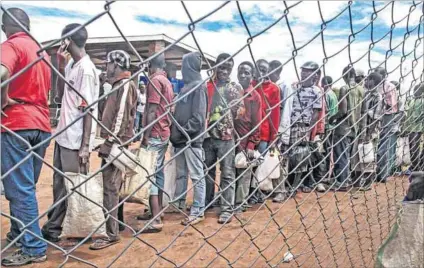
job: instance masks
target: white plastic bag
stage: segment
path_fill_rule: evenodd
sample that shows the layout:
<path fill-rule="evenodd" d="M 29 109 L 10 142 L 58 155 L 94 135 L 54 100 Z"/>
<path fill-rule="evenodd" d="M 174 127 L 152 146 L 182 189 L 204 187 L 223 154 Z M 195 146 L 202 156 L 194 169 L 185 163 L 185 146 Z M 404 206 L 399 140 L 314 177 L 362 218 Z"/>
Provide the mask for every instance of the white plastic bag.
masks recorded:
<path fill-rule="evenodd" d="M 136 174 L 131 176 L 126 176 L 120 190 L 120 196 L 122 199 L 131 196 L 125 202 L 143 204 L 148 206 L 149 192 L 150 187 L 151 183 L 146 177 L 150 175 L 155 172 L 155 167 L 157 155 L 157 152 L 152 151 L 148 151 L 144 148 L 140 148 L 138 153 L 138 157 L 140 160 L 141 166 L 137 166 L 135 169 Z"/>
<path fill-rule="evenodd" d="M 249 165 L 255 167 L 260 165 L 263 161 L 264 160 L 260 153 L 258 151 L 254 151 L 254 160 L 250 161 L 247 160 L 246 153 L 244 152 L 239 152 L 235 157 L 235 167 L 241 169 L 249 168 L 248 167 Z"/>
<path fill-rule="evenodd" d="M 163 194 L 163 205 L 164 207 L 168 205 L 169 201 L 173 199 L 174 197 L 175 192 L 176 188 L 176 161 L 174 158 L 169 164 L 165 166 L 164 173 L 165 176 L 164 189 L 166 193 Z M 174 149 L 171 145 L 170 147 L 171 157 L 175 156 L 174 155 Z M 167 162 L 165 159 L 165 163 Z"/>
<path fill-rule="evenodd" d="M 264 161 L 263 162 L 257 169 L 255 175 L 259 183 L 259 188 L 264 191 L 271 191 L 273 188 L 272 183 L 272 179 L 278 179 L 280 176 L 280 165 L 277 153 L 272 154 L 268 152 L 265 157 Z"/>
<path fill-rule="evenodd" d="M 137 171 L 138 164 L 140 164 L 140 160 L 137 156 L 132 153 L 127 149 L 123 148 L 120 149 L 118 144 L 114 143 L 112 146 L 111 151 L 109 155 L 105 160 L 110 163 L 114 158 L 113 165 L 115 166 L 126 175 L 131 176 L 136 175 Z M 125 153 L 121 153 L 122 150 Z M 118 156 L 116 159 L 114 157 Z"/>
<path fill-rule="evenodd" d="M 101 206 L 103 206 L 103 185 L 102 174 L 100 173 L 94 177 L 91 178 L 76 189 L 74 193 L 67 198 L 67 211 L 63 222 L 62 237 L 85 237 L 101 225 L 101 227 L 92 236 L 107 236 L 105 225 L 103 222 L 105 220 L 104 213 Z M 91 175 L 85 175 L 67 172 L 65 174 L 73 181 L 71 182 L 65 178 L 64 179 L 67 194 L 74 187 L 87 179 Z"/>
<path fill-rule="evenodd" d="M 407 166 L 411 164 L 410 154 L 409 139 L 408 137 L 401 137 L 397 139 L 396 156 L 396 166 L 400 167 L 401 166 Z"/>
<path fill-rule="evenodd" d="M 247 168 L 248 162 L 245 153 L 241 151 L 235 157 L 235 167 L 240 169 L 245 168 Z"/>
<path fill-rule="evenodd" d="M 370 143 L 362 143 L 358 145 L 358 151 L 360 163 L 368 164 L 370 163 L 374 163 L 375 161 L 375 151 L 373 143 L 369 142 Z"/>

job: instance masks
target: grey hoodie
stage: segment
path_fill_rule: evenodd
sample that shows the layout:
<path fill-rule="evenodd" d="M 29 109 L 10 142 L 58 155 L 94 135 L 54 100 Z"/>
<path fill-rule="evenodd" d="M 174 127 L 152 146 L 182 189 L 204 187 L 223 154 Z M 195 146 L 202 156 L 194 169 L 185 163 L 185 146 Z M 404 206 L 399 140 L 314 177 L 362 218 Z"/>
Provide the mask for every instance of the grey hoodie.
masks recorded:
<path fill-rule="evenodd" d="M 182 69 L 182 74 L 184 83 L 184 87 L 181 91 L 178 98 L 180 98 L 189 92 L 191 93 L 178 101 L 175 108 L 174 117 L 177 121 L 173 125 L 172 123 L 170 140 L 174 147 L 184 147 L 188 139 L 184 132 L 192 139 L 197 137 L 204 132 L 206 128 L 207 96 L 205 83 L 202 83 L 202 78 L 200 73 L 201 69 L 201 55 L 197 52 L 193 52 L 183 56 Z M 192 144 L 193 147 L 201 147 L 205 136 L 203 135 Z M 196 86 L 198 87 L 191 92 L 190 92 Z"/>

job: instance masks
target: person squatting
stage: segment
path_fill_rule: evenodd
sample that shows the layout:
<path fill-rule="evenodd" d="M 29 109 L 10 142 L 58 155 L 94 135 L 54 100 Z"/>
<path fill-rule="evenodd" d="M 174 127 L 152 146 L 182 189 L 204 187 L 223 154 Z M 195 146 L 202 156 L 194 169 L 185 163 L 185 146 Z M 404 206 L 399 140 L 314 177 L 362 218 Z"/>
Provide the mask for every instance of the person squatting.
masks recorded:
<path fill-rule="evenodd" d="M 181 71 L 184 85 L 176 98 L 165 70 L 165 57 L 163 53 L 153 58 L 148 65 L 148 83 L 136 85 L 130 78 L 131 56 L 124 50 L 115 50 L 108 53 L 106 72 L 99 76 L 85 48 L 88 35 L 87 30 L 79 24 L 70 24 L 63 29 L 61 36 L 71 35 L 63 39 L 57 54 L 58 69 L 68 83 L 61 79 L 57 80 L 58 97 L 61 101 L 61 110 L 54 143 L 53 205 L 67 195 L 62 174 L 68 172 L 87 174 L 90 168 L 89 156 L 93 153 L 97 122 L 92 116 L 101 118 L 102 127 L 100 135 L 104 140 L 98 151 L 103 166 L 104 208 L 111 210 L 119 204 L 119 190 L 125 176 L 113 165 L 107 165 L 105 160 L 116 142 L 110 132 L 122 142 L 131 140 L 135 135 L 142 138 L 133 140 L 148 150 L 157 152 L 155 179 L 149 190 L 149 207 L 136 219 L 153 222 L 145 226 L 143 233 L 157 233 L 163 230 L 163 200 L 166 177 L 164 167 L 168 146 L 172 145 L 176 166 L 175 193 L 170 208 L 176 211 L 189 210 L 188 216 L 181 221 L 182 225 L 199 224 L 205 219 L 205 211 L 219 205 L 218 224 L 230 223 L 235 214 L 241 214 L 256 204 L 265 202 L 270 197 L 274 203 L 282 203 L 291 198 L 302 198 L 302 193 L 334 191 L 369 190 L 374 180 L 385 183 L 395 170 L 396 143 L 399 133 L 408 133 L 412 160 L 410 171 L 422 170 L 424 155 L 418 147 L 424 129 L 422 117 L 424 113 L 424 84 L 415 85 L 412 96 L 402 110 L 399 99 L 400 85 L 388 81 L 388 72 L 381 66 L 369 71 L 367 75 L 350 64 L 340 72 L 344 85 L 336 89 L 330 76 L 322 76 L 321 67 L 314 61 L 305 62 L 300 68 L 300 81 L 289 85 L 283 82 L 281 61 L 260 59 L 255 63 L 244 61 L 235 67 L 232 55 L 225 53 L 218 55 L 213 76 L 206 81 L 201 76 L 202 56 L 198 51 L 183 55 Z M 29 155 L 21 139 L 33 146 L 49 139 L 51 131 L 47 96 L 50 89 L 51 70 L 45 62 L 41 61 L 2 88 L 1 170 L 3 175 Z M 38 219 L 38 208 L 35 190 L 43 162 L 35 156 L 29 156 L 30 160 L 19 165 L 3 179 L 5 195 L 9 203 L 11 215 L 26 225 L 30 232 L 62 247 L 73 247 L 76 241 L 61 239 L 62 225 L 66 212 L 66 203 L 62 202 L 50 209 L 47 216 L 48 220 L 41 229 Z M 30 19 L 23 10 L 16 8 L 7 9 L 27 29 L 23 29 L 7 14 L 3 15 L 2 21 L 7 40 L 1 44 L 1 79 L 5 81 L 37 59 L 38 46 L 25 31 L 30 31 Z M 47 243 L 26 232 L 15 244 L 20 250 L 3 258 L 2 265 L 13 266 L 46 261 Z M 120 233 L 125 227 L 113 218 L 123 219 L 123 204 L 106 222 L 107 237 L 95 239 L 89 248 L 93 250 L 103 249 L 120 242 Z M 261 190 L 262 179 L 257 176 L 263 157 L 278 157 L 279 176 L 272 179 L 271 190 Z M 370 145 L 377 157 L 365 163 L 361 157 L 360 149 Z M 11 230 L 6 236 L 9 242 L 19 236 L 21 231 L 16 221 L 11 219 Z M 187 207 L 188 177 L 192 182 L 193 202 Z M 44 143 L 34 152 L 43 159 L 49 143 Z M 99 105 L 91 105 L 103 94 L 109 94 Z M 235 165 L 238 158 L 243 158 L 247 165 Z M 87 106 L 91 113 L 82 114 Z M 231 79 L 234 71 L 238 80 Z M 175 107 L 169 106 L 176 99 Z M 220 177 L 216 174 L 218 166 Z"/>

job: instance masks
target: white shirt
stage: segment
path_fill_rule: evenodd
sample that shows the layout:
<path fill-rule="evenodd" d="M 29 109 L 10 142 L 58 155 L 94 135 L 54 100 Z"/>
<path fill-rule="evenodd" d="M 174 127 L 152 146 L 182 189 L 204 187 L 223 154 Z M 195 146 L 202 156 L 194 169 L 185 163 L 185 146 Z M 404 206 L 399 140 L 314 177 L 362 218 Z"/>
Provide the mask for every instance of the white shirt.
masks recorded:
<path fill-rule="evenodd" d="M 137 101 L 138 103 L 137 108 L 137 112 L 139 112 L 143 113 L 145 108 L 146 102 L 146 96 L 145 92 L 143 95 L 138 89 L 137 92 L 137 99 L 138 97 Z"/>
<path fill-rule="evenodd" d="M 87 54 L 75 64 L 72 58 L 65 68 L 65 79 L 83 96 L 87 103 L 71 88 L 66 83 L 63 95 L 59 121 L 56 131 L 57 134 L 69 125 L 71 125 L 54 139 L 61 146 L 71 150 L 80 150 L 83 134 L 83 111 L 80 107 L 89 105 L 98 99 L 100 83 L 99 82 L 99 77 L 96 72 L 96 68 Z M 89 146 L 90 151 L 93 149 L 97 125 L 97 123 L 93 118 Z M 98 115 L 98 105 L 96 104 L 92 107 L 91 112 L 96 119 Z M 76 123 L 70 124 L 77 119 Z"/>
<path fill-rule="evenodd" d="M 281 99 L 285 101 L 282 102 L 282 108 L 280 114 L 280 122 L 278 131 L 282 134 L 280 139 L 283 144 L 288 145 L 289 145 L 290 137 L 291 120 L 291 116 L 293 108 L 293 101 L 294 91 L 291 86 L 287 86 L 284 82 L 279 85 L 281 92 Z"/>

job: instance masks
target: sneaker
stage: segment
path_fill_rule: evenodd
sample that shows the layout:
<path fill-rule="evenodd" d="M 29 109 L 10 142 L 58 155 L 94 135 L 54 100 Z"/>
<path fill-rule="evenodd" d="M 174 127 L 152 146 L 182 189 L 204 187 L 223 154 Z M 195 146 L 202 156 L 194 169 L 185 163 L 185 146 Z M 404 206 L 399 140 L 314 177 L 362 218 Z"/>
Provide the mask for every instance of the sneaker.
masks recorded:
<path fill-rule="evenodd" d="M 287 196 L 283 193 L 277 193 L 275 197 L 274 197 L 272 201 L 275 203 L 282 203 L 287 200 Z"/>
<path fill-rule="evenodd" d="M 227 213 L 221 213 L 220 217 L 219 215 L 218 223 L 221 224 L 230 223 L 232 220 L 232 215 Z"/>
<path fill-rule="evenodd" d="M 313 190 L 309 187 L 305 186 L 302 188 L 302 192 L 305 193 L 311 193 L 312 191 Z"/>
<path fill-rule="evenodd" d="M 21 266 L 33 263 L 39 263 L 44 262 L 47 260 L 47 256 L 45 254 L 36 256 L 31 256 L 26 254 L 20 249 L 2 259 L 1 264 L 4 266 Z"/>
<path fill-rule="evenodd" d="M 10 244 L 15 238 L 14 236 L 13 238 L 12 232 L 8 232 L 6 235 L 6 239 Z M 20 248 L 22 245 L 19 241 L 19 239 L 16 243 L 15 241 L 15 246 Z"/>
<path fill-rule="evenodd" d="M 368 191 L 372 189 L 372 184 L 367 184 L 369 185 L 364 185 L 359 187 L 358 191 Z"/>
<path fill-rule="evenodd" d="M 326 190 L 325 186 L 321 183 L 318 183 L 316 187 L 316 189 L 318 192 L 322 192 L 321 193 L 326 191 Z"/>
<path fill-rule="evenodd" d="M 239 215 L 243 213 L 244 212 L 244 208 L 242 207 L 240 207 L 234 210 L 235 215 L 236 214 Z M 238 204 L 237 206 L 239 206 Z"/>
<path fill-rule="evenodd" d="M 205 217 L 203 216 L 189 216 L 189 217 L 183 220 L 182 220 L 181 224 L 185 226 L 190 225 L 194 225 L 199 223 L 203 221 L 204 221 Z"/>

